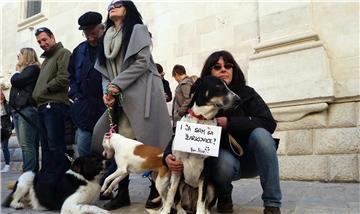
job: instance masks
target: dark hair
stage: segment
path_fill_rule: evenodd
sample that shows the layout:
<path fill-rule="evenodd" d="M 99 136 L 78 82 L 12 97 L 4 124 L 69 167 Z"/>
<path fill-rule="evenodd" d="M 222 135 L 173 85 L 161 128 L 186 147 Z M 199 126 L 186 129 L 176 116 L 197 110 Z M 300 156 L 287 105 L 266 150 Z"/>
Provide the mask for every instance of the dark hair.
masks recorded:
<path fill-rule="evenodd" d="M 53 36 L 53 34 L 51 30 L 45 27 L 41 27 L 35 30 L 35 36 L 37 36 L 41 33 L 43 32 L 47 34 L 49 37 Z"/>
<path fill-rule="evenodd" d="M 143 24 L 142 17 L 135 5 L 132 1 L 120 1 L 124 7 L 125 7 L 126 11 L 122 24 L 122 29 L 121 29 L 123 34 L 121 46 L 126 51 L 129 42 L 133 29 L 134 25 L 139 24 Z M 104 45 L 103 43 L 104 37 L 108 29 L 112 26 L 114 26 L 114 22 L 109 18 L 109 11 L 107 17 L 105 24 L 105 31 L 100 40 L 99 39 L 100 44 L 99 45 L 99 61 L 101 65 L 105 65 L 106 63 L 106 58 L 104 52 Z"/>
<path fill-rule="evenodd" d="M 172 74 L 173 78 L 176 74 L 181 75 L 186 74 L 186 71 L 184 66 L 180 65 L 176 65 L 173 67 Z"/>
<path fill-rule="evenodd" d="M 163 72 L 163 68 L 160 64 L 156 63 L 155 65 L 156 65 L 159 75 L 160 74 Z"/>
<path fill-rule="evenodd" d="M 222 51 L 218 51 L 211 54 L 206 60 L 204 64 L 203 68 L 201 72 L 200 78 L 206 76 L 211 75 L 211 71 L 213 66 L 217 63 L 220 58 L 222 57 L 225 63 L 230 63 L 234 65 L 233 70 L 233 75 L 232 80 L 229 85 L 230 89 L 234 90 L 237 89 L 244 87 L 246 85 L 246 81 L 243 73 L 239 66 L 230 52 L 223 50 Z"/>

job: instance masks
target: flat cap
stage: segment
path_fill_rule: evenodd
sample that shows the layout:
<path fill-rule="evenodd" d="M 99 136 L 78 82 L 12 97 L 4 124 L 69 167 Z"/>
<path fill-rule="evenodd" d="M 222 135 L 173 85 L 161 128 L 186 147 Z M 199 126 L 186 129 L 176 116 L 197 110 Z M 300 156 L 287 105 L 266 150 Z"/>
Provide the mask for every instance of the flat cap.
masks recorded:
<path fill-rule="evenodd" d="M 99 24 L 100 24 L 102 20 L 102 16 L 101 14 L 97 12 L 90 11 L 83 14 L 83 15 L 79 17 L 78 22 L 79 26 L 80 24 L 79 30 L 83 30 L 88 29 L 94 27 Z"/>

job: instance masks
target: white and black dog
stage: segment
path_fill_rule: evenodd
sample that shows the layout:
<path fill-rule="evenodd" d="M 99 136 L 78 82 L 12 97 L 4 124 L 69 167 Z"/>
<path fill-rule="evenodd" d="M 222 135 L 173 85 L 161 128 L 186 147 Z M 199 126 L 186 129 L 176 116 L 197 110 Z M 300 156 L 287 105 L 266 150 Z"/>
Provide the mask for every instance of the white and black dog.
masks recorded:
<path fill-rule="evenodd" d="M 36 173 L 29 171 L 22 174 L 19 178 L 12 193 L 5 199 L 2 205 L 5 207 L 11 207 L 16 209 L 20 209 L 28 207 L 37 210 L 61 210 L 61 213 L 66 214 L 93 213 L 108 214 L 109 212 L 96 206 L 90 204 L 94 202 L 99 195 L 100 191 L 99 178 L 103 167 L 102 160 L 100 157 L 93 155 L 86 156 L 77 158 L 72 164 L 69 170 L 64 173 L 50 173 L 40 172 Z"/>
<path fill-rule="evenodd" d="M 171 151 L 177 160 L 181 160 L 183 163 L 183 175 L 172 171 L 170 185 L 166 200 L 163 204 L 161 211 L 162 214 L 169 213 L 174 202 L 175 193 L 178 190 L 180 194 L 180 201 L 176 202 L 176 207 L 179 213 L 210 213 L 210 209 L 214 205 L 215 193 L 214 188 L 204 174 L 204 160 L 208 157 L 204 155 L 194 154 L 178 151 Z M 191 91 L 193 95 L 192 99 L 189 105 L 189 113 L 182 118 L 181 121 L 209 125 L 217 125 L 216 121 L 214 118 L 220 109 L 226 109 L 230 108 L 235 100 L 240 99 L 235 93 L 231 91 L 223 80 L 212 76 L 207 76 L 197 80 L 193 85 Z M 182 175 L 184 179 L 182 181 Z"/>

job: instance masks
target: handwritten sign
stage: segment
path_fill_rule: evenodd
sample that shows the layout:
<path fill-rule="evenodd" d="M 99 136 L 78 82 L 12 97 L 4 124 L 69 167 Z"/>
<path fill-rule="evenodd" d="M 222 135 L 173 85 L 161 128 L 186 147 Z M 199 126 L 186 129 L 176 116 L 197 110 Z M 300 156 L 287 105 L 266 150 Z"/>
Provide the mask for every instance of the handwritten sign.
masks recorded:
<path fill-rule="evenodd" d="M 220 141 L 221 135 L 221 127 L 217 126 L 205 125 L 178 121 L 177 124 L 175 137 L 173 143 L 173 150 L 182 151 L 184 152 L 200 154 L 208 156 L 213 156 L 217 157 L 219 152 Z"/>

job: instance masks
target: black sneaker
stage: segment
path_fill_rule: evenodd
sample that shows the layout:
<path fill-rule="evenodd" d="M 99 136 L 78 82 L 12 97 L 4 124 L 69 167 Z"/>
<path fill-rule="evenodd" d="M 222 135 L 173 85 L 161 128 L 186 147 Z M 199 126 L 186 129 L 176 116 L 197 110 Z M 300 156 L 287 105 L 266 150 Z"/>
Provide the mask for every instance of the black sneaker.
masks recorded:
<path fill-rule="evenodd" d="M 265 208 L 263 212 L 265 214 L 281 214 L 280 208 L 279 207 L 275 207 L 265 206 Z"/>
<path fill-rule="evenodd" d="M 227 196 L 224 196 L 218 197 L 217 208 L 217 212 L 222 213 L 233 213 L 233 205 L 231 195 Z"/>

